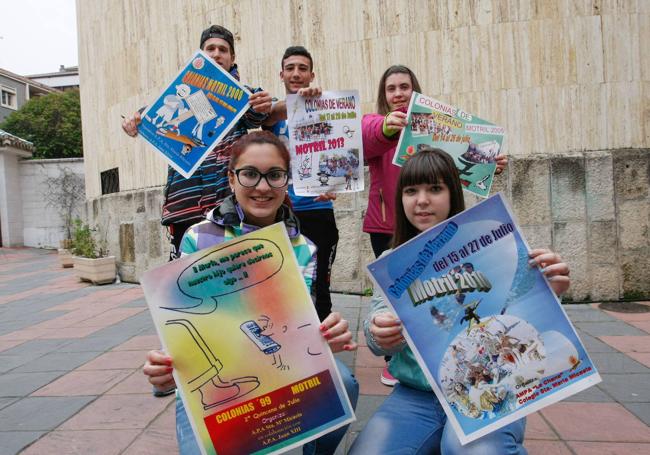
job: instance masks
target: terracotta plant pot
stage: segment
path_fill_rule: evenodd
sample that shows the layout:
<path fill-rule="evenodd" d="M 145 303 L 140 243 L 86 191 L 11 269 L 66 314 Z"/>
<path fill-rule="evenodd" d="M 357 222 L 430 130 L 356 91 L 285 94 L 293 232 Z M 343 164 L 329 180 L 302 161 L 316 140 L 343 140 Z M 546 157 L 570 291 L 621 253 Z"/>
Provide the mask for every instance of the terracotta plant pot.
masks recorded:
<path fill-rule="evenodd" d="M 116 276 L 116 265 L 115 256 L 104 257 L 95 259 L 74 256 L 74 269 L 78 277 L 83 281 L 89 281 L 96 285 L 114 283 Z"/>
<path fill-rule="evenodd" d="M 58 251 L 59 262 L 63 268 L 69 268 L 73 267 L 73 256 L 71 252 L 67 249 L 61 248 Z"/>

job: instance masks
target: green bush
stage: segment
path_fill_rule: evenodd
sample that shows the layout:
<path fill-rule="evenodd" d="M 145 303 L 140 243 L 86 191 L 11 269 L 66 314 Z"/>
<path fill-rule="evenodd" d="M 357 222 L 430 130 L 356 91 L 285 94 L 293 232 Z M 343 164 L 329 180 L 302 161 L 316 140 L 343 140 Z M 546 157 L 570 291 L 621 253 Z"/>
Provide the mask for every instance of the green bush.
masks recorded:
<path fill-rule="evenodd" d="M 45 159 L 56 158 L 83 157 L 79 90 L 71 90 L 60 93 L 51 93 L 47 95 L 32 98 L 17 111 L 8 116 L 0 125 L 1 129 L 33 143 L 35 147 L 34 158 Z"/>
<path fill-rule="evenodd" d="M 83 257 L 94 259 L 100 257 L 101 252 L 97 250 L 97 245 L 92 235 L 92 231 L 87 224 L 82 223 L 82 221 L 78 218 L 74 220 L 74 229 L 72 241 L 72 246 L 71 250 L 73 255 Z"/>

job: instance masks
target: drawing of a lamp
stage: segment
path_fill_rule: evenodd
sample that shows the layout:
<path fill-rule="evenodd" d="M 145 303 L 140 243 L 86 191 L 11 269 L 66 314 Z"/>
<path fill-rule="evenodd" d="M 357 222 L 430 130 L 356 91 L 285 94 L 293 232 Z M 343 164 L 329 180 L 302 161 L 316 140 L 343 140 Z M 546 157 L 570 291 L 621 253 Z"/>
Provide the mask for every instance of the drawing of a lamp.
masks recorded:
<path fill-rule="evenodd" d="M 167 320 L 166 325 L 181 325 L 186 329 L 207 360 L 209 367 L 202 373 L 187 383 L 192 387 L 191 392 L 198 391 L 201 395 L 201 399 L 204 410 L 226 403 L 248 394 L 257 388 L 260 384 L 258 378 L 253 376 L 242 377 L 230 380 L 223 380 L 218 373 L 223 369 L 223 365 L 212 352 L 194 325 L 189 321 L 185 319 Z"/>

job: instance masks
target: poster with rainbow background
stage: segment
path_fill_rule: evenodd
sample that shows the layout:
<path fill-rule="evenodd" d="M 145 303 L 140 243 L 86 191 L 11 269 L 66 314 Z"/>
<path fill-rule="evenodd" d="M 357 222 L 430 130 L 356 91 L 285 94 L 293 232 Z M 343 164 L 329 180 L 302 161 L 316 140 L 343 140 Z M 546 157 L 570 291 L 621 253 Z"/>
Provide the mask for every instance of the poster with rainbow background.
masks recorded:
<path fill-rule="evenodd" d="M 147 302 L 164 349 L 173 359 L 175 382 L 203 454 L 262 454 L 279 453 L 301 445 L 354 420 L 354 414 L 329 348 L 319 331 L 319 321 L 284 226 L 278 223 L 213 247 L 202 250 L 146 272 L 141 280 Z"/>

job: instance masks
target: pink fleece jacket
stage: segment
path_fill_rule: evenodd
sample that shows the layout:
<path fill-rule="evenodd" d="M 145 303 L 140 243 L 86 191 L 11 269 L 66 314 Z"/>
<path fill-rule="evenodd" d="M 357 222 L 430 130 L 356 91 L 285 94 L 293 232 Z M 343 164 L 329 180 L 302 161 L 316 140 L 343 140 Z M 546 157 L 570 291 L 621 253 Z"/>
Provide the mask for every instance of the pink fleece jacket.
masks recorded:
<path fill-rule="evenodd" d="M 383 133 L 383 126 L 384 116 L 379 114 L 365 114 L 362 119 L 362 133 L 364 148 L 364 158 L 369 167 L 370 175 L 369 201 L 363 225 L 363 231 L 367 233 L 376 233 L 393 234 L 394 226 L 395 194 L 400 168 L 392 164 L 393 158 L 399 137 L 398 133 L 392 138 L 387 138 Z"/>

